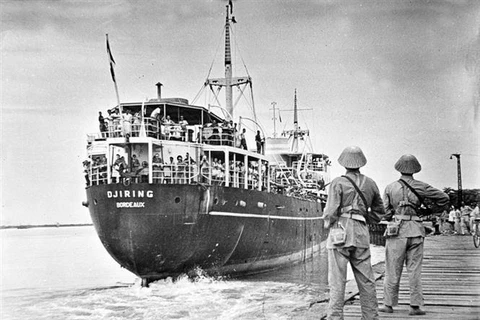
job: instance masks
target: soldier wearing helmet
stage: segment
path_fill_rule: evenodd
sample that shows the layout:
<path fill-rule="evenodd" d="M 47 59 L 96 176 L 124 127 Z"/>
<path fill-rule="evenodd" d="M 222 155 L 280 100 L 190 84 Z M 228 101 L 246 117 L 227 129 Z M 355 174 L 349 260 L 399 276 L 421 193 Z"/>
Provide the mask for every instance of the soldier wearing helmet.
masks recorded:
<path fill-rule="evenodd" d="M 384 286 L 384 306 L 378 310 L 382 312 L 393 313 L 393 306 L 397 306 L 400 280 L 404 263 L 408 271 L 410 287 L 410 308 L 409 315 L 424 315 L 425 311 L 419 309 L 423 304 L 423 297 L 421 281 L 421 273 L 423 257 L 423 249 L 425 233 L 419 213 L 419 209 L 424 199 L 429 199 L 433 204 L 434 211 L 439 213 L 448 208 L 449 200 L 448 195 L 424 182 L 413 179 L 413 174 L 421 172 L 421 165 L 415 156 L 407 154 L 401 156 L 393 167 L 402 174 L 400 179 L 390 184 L 386 187 L 383 199 L 386 212 L 386 220 L 399 222 L 398 234 L 388 237 L 386 241 L 385 259 L 386 267 Z"/>
<path fill-rule="evenodd" d="M 329 187 L 328 198 L 324 215 L 324 228 L 330 228 L 327 241 L 328 257 L 328 279 L 330 290 L 330 300 L 326 319 L 343 319 L 343 312 L 347 266 L 350 262 L 359 289 L 362 314 L 362 319 L 378 319 L 378 309 L 374 276 L 371 264 L 370 244 L 368 223 L 378 223 L 385 214 L 382 199 L 376 183 L 370 178 L 360 173 L 360 168 L 364 166 L 367 161 L 363 152 L 359 147 L 354 146 L 345 148 L 337 161 L 346 169 L 346 174 L 333 180 Z M 340 229 L 344 229 L 344 239 L 339 241 L 335 236 Z"/>

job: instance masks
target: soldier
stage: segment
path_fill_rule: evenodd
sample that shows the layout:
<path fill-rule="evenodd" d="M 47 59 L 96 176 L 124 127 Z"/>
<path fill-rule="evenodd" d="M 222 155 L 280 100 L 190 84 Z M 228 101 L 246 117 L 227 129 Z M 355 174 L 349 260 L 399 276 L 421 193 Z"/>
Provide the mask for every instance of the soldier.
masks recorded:
<path fill-rule="evenodd" d="M 373 180 L 361 174 L 359 168 L 363 167 L 367 161 L 361 149 L 355 146 L 345 148 L 337 161 L 346 169 L 346 174 L 333 180 L 329 188 L 329 193 L 324 215 L 324 222 L 325 228 L 330 228 L 327 242 L 328 256 L 328 279 L 330 290 L 330 300 L 328 308 L 327 319 L 343 319 L 343 313 L 347 267 L 348 262 L 350 262 L 359 289 L 362 314 L 362 319 L 378 319 L 377 303 L 375 283 L 371 261 L 368 223 L 378 223 L 384 215 L 384 207 L 378 187 Z M 342 229 L 344 238 L 339 240 Z"/>
<path fill-rule="evenodd" d="M 384 306 L 378 310 L 382 312 L 393 313 L 393 307 L 398 304 L 398 297 L 400 280 L 404 262 L 408 271 L 410 288 L 410 308 L 409 315 L 424 315 L 425 311 L 419 309 L 423 302 L 423 297 L 421 281 L 421 273 L 423 257 L 423 250 L 425 231 L 418 212 L 424 198 L 429 199 L 434 203 L 434 211 L 439 213 L 448 208 L 449 198 L 447 194 L 423 182 L 414 179 L 412 174 L 420 172 L 421 166 L 414 155 L 405 154 L 397 161 L 394 168 L 401 173 L 400 180 L 393 182 L 386 187 L 383 199 L 386 212 L 385 220 L 389 221 L 393 219 L 399 223 L 398 235 L 387 236 L 385 254 L 386 270 L 384 284 Z"/>

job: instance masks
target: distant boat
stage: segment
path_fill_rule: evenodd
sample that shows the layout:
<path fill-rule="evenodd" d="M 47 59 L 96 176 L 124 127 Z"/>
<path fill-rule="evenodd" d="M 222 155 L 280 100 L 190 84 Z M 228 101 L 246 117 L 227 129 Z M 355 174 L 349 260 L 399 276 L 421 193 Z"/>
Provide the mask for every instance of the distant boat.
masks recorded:
<path fill-rule="evenodd" d="M 225 78 L 207 79 L 205 87 L 215 93 L 225 88 L 225 110 L 223 117 L 213 113 L 210 106 L 196 106 L 181 98 L 161 98 L 161 83 L 157 84 L 158 97 L 147 102 L 122 103 L 113 109 L 108 130 L 88 135 L 86 171 L 87 185 L 87 206 L 99 237 L 105 248 L 118 263 L 141 278 L 143 286 L 157 279 L 176 276 L 200 268 L 210 274 L 230 275 L 249 274 L 291 265 L 311 258 L 325 239 L 322 217 L 322 207 L 326 198 L 325 185 L 329 183 L 329 157 L 323 153 L 311 151 L 308 147 L 309 131 L 299 129 L 295 94 L 293 129 L 282 132 L 281 137 L 272 137 L 259 142 L 259 151 L 242 148 L 241 140 L 246 121 L 250 120 L 259 131 L 263 131 L 255 120 L 240 117 L 240 126 L 237 130 L 233 125 L 234 108 L 232 88 L 239 87 L 241 92 L 252 85 L 250 77 L 232 77 L 230 32 L 234 20 L 230 4 L 227 8 L 225 28 Z"/>

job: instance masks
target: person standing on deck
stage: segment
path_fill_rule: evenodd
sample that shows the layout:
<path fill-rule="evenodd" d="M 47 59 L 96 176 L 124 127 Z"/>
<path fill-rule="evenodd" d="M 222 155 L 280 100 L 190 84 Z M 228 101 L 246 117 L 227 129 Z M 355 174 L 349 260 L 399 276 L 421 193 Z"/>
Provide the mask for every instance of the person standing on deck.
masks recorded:
<path fill-rule="evenodd" d="M 245 137 L 246 131 L 245 127 L 244 129 L 243 127 L 242 133 L 240 135 L 240 147 L 241 149 L 248 150 L 246 140 L 246 135 Z"/>
<path fill-rule="evenodd" d="M 257 129 L 257 135 L 256 133 L 255 140 L 257 149 L 257 153 L 261 154 L 262 152 L 262 139 L 260 133 L 259 129 L 258 131 Z"/>
<path fill-rule="evenodd" d="M 126 109 L 124 113 L 122 115 L 122 122 L 123 120 L 122 127 L 122 136 L 127 137 L 125 138 L 130 138 L 131 134 L 131 128 L 133 117 L 130 111 L 131 110 Z"/>
<path fill-rule="evenodd" d="M 99 129 L 102 134 L 102 138 L 104 138 L 103 132 L 105 132 L 107 131 L 107 127 L 105 122 L 105 118 L 103 117 L 102 112 L 99 112 L 99 118 L 98 116 L 99 125 Z"/>
<path fill-rule="evenodd" d="M 157 137 L 158 139 L 162 139 L 161 133 L 161 119 L 162 119 L 161 115 L 161 111 L 160 107 L 155 108 L 150 115 L 150 118 L 154 119 L 152 120 L 154 125 L 150 125 L 150 131 L 154 132 L 153 128 L 157 128 Z"/>
<path fill-rule="evenodd" d="M 363 167 L 367 161 L 362 151 L 358 146 L 345 148 L 337 161 L 346 169 L 346 174 L 333 180 L 330 185 L 324 216 L 324 228 L 330 228 L 327 241 L 328 257 L 328 280 L 330 291 L 330 298 L 327 315 L 327 319 L 343 319 L 343 312 L 348 261 L 350 263 L 359 289 L 362 314 L 362 319 L 378 319 L 378 309 L 374 276 L 371 261 L 369 230 L 367 223 L 378 223 L 385 214 L 382 199 L 378 187 L 372 179 L 361 174 L 359 168 Z M 340 228 L 344 228 L 345 238 L 343 242 L 336 244 L 333 238 L 334 232 Z"/>
<path fill-rule="evenodd" d="M 182 139 L 183 141 L 187 141 L 187 127 L 188 123 L 184 118 L 183 116 L 180 116 L 180 119 L 179 124 L 181 128 L 181 133 Z"/>
<path fill-rule="evenodd" d="M 136 155 L 134 153 L 132 156 L 131 162 L 132 168 L 132 172 L 137 172 L 139 170 L 140 166 L 140 162 Z"/>
<path fill-rule="evenodd" d="M 422 201 L 409 187 L 413 188 L 421 198 L 432 200 L 434 207 L 434 212 L 441 212 L 448 208 L 449 198 L 447 194 L 423 182 L 414 179 L 413 174 L 421 171 L 421 166 L 414 155 L 405 154 L 397 161 L 394 168 L 401 173 L 400 180 L 393 182 L 386 187 L 383 199 L 386 212 L 386 220 L 394 219 L 400 222 L 398 235 L 386 238 L 385 260 L 384 306 L 378 310 L 382 312 L 392 313 L 394 308 L 398 303 L 399 286 L 404 263 L 408 271 L 410 290 L 410 308 L 409 315 L 425 315 L 425 311 L 420 309 L 424 302 L 422 290 L 421 277 L 425 231 L 420 218 L 417 213 Z"/>

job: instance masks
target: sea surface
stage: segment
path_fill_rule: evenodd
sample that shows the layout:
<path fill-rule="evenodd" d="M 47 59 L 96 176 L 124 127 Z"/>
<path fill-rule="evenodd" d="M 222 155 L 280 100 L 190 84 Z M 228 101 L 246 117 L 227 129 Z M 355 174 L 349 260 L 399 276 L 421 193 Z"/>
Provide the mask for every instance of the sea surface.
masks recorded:
<path fill-rule="evenodd" d="M 147 288 L 142 288 L 137 277 L 117 264 L 102 246 L 92 226 L 73 227 L 18 229 L 1 229 L 1 282 L 0 319 L 168 319 L 319 319 L 322 308 L 317 308 L 328 295 L 325 248 L 310 261 L 291 267 L 242 278 L 212 278 L 200 275 L 195 281 L 183 276 L 174 282 L 170 279 L 154 282 Z M 372 247 L 372 264 L 383 259 L 383 247 Z"/>

